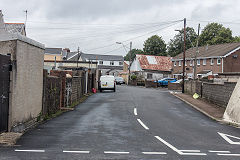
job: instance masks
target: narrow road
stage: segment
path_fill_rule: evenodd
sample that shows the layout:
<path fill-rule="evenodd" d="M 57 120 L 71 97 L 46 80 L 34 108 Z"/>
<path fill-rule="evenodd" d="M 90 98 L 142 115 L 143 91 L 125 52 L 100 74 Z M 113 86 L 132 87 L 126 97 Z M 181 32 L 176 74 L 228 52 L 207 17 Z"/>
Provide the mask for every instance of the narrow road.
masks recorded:
<path fill-rule="evenodd" d="M 171 160 L 182 159 L 192 160 L 211 159 L 213 160 L 240 159 L 240 138 L 240 131 L 236 128 L 218 123 L 203 115 L 172 95 L 165 89 L 152 89 L 124 86 L 117 86 L 117 90 L 115 93 L 110 91 L 96 94 L 90 97 L 83 103 L 77 106 L 75 110 L 68 112 L 41 125 L 23 135 L 16 145 L 12 147 L 0 147 L 0 159 L 98 159 L 167 159 Z"/>

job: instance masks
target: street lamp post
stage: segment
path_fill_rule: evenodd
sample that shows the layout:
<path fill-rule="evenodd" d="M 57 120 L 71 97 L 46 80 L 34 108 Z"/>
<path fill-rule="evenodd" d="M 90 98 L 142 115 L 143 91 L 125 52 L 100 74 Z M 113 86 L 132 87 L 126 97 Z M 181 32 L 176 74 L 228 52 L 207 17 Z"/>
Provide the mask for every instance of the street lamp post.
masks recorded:
<path fill-rule="evenodd" d="M 130 42 L 129 55 L 130 53 L 129 58 L 129 60 L 128 73 L 129 71 L 128 75 L 129 73 L 128 78 L 128 84 L 130 80 L 130 73 L 131 59 L 131 54 L 132 46 L 132 42 Z M 127 53 L 128 53 L 125 45 L 121 42 L 116 42 L 117 44 L 121 44 L 126 52 Z"/>

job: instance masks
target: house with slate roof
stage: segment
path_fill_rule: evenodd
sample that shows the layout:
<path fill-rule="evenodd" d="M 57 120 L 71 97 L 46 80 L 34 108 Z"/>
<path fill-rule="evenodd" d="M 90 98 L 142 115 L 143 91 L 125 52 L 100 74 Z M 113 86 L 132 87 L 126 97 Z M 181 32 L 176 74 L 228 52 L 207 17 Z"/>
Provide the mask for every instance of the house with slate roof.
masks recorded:
<path fill-rule="evenodd" d="M 210 75 L 218 75 L 218 73 L 233 72 L 240 72 L 240 43 L 225 43 L 227 44 L 210 45 L 199 47 L 199 52 L 197 55 L 197 66 L 196 71 L 197 75 L 199 78 L 204 77 Z M 185 68 L 187 78 L 192 78 L 193 76 L 194 59 L 196 52 L 196 48 L 191 48 L 186 51 L 186 55 Z M 181 78 L 182 77 L 183 53 L 180 54 L 172 58 L 173 77 L 177 78 Z"/>
<path fill-rule="evenodd" d="M 78 54 L 77 52 L 70 52 L 67 57 L 68 57 L 67 60 L 70 61 L 75 61 L 78 59 L 79 61 L 88 62 L 97 62 L 98 64 L 98 69 L 100 69 L 103 76 L 104 75 L 108 74 L 111 75 L 118 76 L 121 71 L 122 73 L 123 69 L 123 64 L 124 60 L 123 56 L 113 55 L 106 55 L 92 54 L 88 54 L 82 53 L 82 52 Z"/>
<path fill-rule="evenodd" d="M 170 77 L 171 75 L 172 64 L 171 57 L 161 56 L 145 55 L 141 55 L 137 54 L 135 58 L 130 67 L 130 69 L 131 73 L 135 73 L 136 75 L 140 75 L 144 77 L 145 80 L 158 80 L 166 77 Z"/>
<path fill-rule="evenodd" d="M 45 48 L 44 60 L 55 60 L 59 61 L 63 60 L 63 55 L 64 57 L 63 52 L 62 48 Z"/>
<path fill-rule="evenodd" d="M 8 32 L 13 33 L 20 33 L 22 35 L 26 36 L 25 24 L 23 23 L 4 23 L 5 28 Z"/>

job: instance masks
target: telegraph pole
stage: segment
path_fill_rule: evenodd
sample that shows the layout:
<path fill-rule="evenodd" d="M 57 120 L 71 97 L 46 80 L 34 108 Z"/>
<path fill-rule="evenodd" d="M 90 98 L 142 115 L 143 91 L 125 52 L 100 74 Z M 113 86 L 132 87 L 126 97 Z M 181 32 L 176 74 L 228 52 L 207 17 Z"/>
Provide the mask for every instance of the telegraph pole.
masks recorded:
<path fill-rule="evenodd" d="M 184 49 L 183 54 L 183 77 L 182 75 L 183 79 L 182 88 L 182 93 L 184 93 L 184 89 L 185 75 L 185 59 L 186 45 L 186 18 L 184 18 L 184 47 L 183 51 Z"/>
<path fill-rule="evenodd" d="M 129 60 L 129 68 L 128 66 L 129 71 L 128 82 L 129 85 L 130 79 L 130 73 L 131 59 L 131 54 L 132 46 L 132 42 L 130 42 L 130 46 L 129 57 L 130 57 Z"/>
<path fill-rule="evenodd" d="M 197 72 L 196 70 L 197 66 L 197 56 L 199 52 L 198 45 L 199 45 L 199 41 L 200 27 L 200 23 L 198 26 L 198 34 L 196 46 L 196 51 L 194 59 L 194 78 L 192 79 L 196 80 L 197 75 L 196 71 Z"/>
<path fill-rule="evenodd" d="M 78 48 L 77 54 L 78 52 L 77 61 L 77 69 L 78 67 L 79 55 L 80 54 L 79 47 Z"/>

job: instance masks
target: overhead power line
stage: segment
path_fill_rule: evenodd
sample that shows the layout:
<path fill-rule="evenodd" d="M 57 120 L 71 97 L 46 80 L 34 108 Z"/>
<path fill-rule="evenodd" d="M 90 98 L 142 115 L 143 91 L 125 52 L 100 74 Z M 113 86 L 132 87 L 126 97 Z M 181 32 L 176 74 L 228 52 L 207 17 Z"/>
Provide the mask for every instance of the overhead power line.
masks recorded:
<path fill-rule="evenodd" d="M 166 26 L 159 29 L 155 30 L 152 31 L 138 36 L 130 38 L 126 40 L 120 42 L 125 42 L 135 39 L 145 36 L 152 33 L 157 32 L 163 29 L 167 28 L 176 24 L 182 21 L 183 20 L 180 20 L 176 22 Z M 114 43 L 107 45 L 103 46 L 90 49 L 86 50 L 86 52 L 100 49 L 108 47 L 115 45 L 115 43 Z"/>

